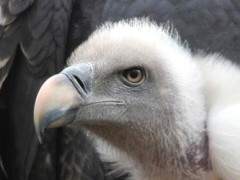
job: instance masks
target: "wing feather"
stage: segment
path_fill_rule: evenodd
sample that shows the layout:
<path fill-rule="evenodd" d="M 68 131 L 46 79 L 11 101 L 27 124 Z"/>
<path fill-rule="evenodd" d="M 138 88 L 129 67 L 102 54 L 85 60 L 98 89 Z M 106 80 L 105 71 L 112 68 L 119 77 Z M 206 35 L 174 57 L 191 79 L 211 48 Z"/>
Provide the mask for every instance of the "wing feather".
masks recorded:
<path fill-rule="evenodd" d="M 38 141 L 35 135 L 35 131 L 32 123 L 34 100 L 39 89 L 43 81 L 48 77 L 60 71 L 63 67 L 65 63 L 65 46 L 67 38 L 69 24 L 73 0 L 0 0 L 0 78 L 1 98 L 4 98 L 3 110 L 7 115 L 0 118 L 6 125 L 7 129 L 0 129 L 7 136 L 3 140 L 6 146 L 1 149 L 1 155 L 3 157 L 3 162 L 9 175 L 9 179 L 28 179 L 31 170 L 41 168 L 41 177 L 34 176 L 33 180 L 43 177 L 43 179 L 53 179 L 55 171 L 55 161 L 56 155 L 53 153 L 55 144 L 47 142 L 41 147 L 45 148 L 39 148 Z M 46 166 L 46 164 L 37 163 L 33 166 L 35 158 L 43 160 L 41 162 L 46 163 L 46 160 L 50 160 L 54 167 Z M 48 139 L 55 138 L 55 135 L 50 135 Z"/>

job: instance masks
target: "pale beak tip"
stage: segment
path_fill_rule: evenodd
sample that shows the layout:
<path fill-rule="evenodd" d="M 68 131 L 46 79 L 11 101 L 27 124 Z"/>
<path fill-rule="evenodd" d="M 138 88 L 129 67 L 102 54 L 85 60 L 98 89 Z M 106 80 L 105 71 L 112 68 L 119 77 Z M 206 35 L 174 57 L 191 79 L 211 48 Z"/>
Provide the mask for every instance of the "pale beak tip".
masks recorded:
<path fill-rule="evenodd" d="M 41 145 L 43 142 L 42 138 L 44 134 L 44 129 L 45 131 L 44 127 L 43 129 L 39 126 L 42 126 L 38 124 L 34 124 L 37 137 Z"/>
<path fill-rule="evenodd" d="M 40 143 L 41 145 L 43 143 L 42 138 L 43 133 L 38 133 L 37 131 L 37 136 Z"/>

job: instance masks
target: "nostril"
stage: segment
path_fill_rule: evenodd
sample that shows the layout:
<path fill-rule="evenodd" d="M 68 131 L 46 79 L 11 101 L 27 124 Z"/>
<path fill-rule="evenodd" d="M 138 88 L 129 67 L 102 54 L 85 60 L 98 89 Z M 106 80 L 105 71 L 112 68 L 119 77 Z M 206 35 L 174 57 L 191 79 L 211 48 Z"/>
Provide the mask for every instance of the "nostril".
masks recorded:
<path fill-rule="evenodd" d="M 85 92 L 86 92 L 86 90 L 84 84 L 79 78 L 78 76 L 74 75 L 73 76 L 74 78 Z"/>

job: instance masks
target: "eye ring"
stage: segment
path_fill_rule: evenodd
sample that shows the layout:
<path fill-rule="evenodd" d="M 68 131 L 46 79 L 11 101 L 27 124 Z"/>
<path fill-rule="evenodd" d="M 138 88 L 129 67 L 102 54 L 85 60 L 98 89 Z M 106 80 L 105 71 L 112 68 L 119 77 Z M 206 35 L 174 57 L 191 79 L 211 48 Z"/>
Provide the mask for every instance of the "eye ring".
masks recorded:
<path fill-rule="evenodd" d="M 136 67 L 132 67 L 134 68 L 125 69 L 127 70 L 122 71 L 122 78 L 125 83 L 126 84 L 132 86 L 137 86 L 141 84 L 143 82 L 145 74 L 142 68 Z"/>

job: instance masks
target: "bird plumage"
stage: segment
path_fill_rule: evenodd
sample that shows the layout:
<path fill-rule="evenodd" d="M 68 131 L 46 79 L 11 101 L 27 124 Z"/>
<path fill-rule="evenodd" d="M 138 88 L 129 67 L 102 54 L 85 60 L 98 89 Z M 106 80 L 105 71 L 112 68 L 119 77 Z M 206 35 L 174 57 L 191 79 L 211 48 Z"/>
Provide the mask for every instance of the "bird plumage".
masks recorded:
<path fill-rule="evenodd" d="M 131 179 L 148 180 L 167 179 L 171 180 L 182 179 L 210 180 L 222 178 L 226 180 L 231 179 L 237 180 L 240 176 L 237 169 L 239 156 L 237 143 L 240 139 L 238 117 L 238 113 L 233 113 L 238 109 L 239 97 L 238 93 L 240 72 L 238 66 L 233 64 L 219 54 L 192 53 L 188 47 L 182 44 L 178 34 L 167 25 L 158 25 L 148 19 L 137 19 L 122 21 L 115 23 L 106 23 L 94 32 L 89 38 L 73 52 L 68 61 L 68 68 L 62 72 L 69 77 L 72 75 L 79 78 L 78 82 L 82 80 L 81 88 L 85 89 L 86 95 L 82 95 L 80 91 L 79 108 L 71 122 L 75 125 L 80 125 L 92 133 L 96 148 L 102 157 L 103 161 L 112 162 L 115 170 L 111 173 L 130 172 Z M 51 104 L 52 99 L 58 99 L 54 104 L 40 112 L 42 102 L 37 103 L 35 107 L 36 116 L 35 123 L 37 132 L 50 124 L 40 125 L 45 122 L 44 114 L 49 114 L 52 110 L 69 108 L 72 102 L 67 105 L 60 103 L 61 99 L 66 101 L 66 97 L 60 97 L 40 91 L 38 101 L 44 96 L 51 100 L 43 100 Z M 145 77 L 141 84 L 132 86 L 121 80 L 121 72 L 136 67 L 142 67 Z M 87 65 L 91 69 L 86 76 L 90 78 L 89 83 L 80 73 Z M 49 116 L 52 122 L 57 121 L 54 117 Z M 60 124 L 64 125 L 64 121 L 60 120 Z M 76 102 L 71 105 L 76 107 Z M 55 81 L 56 75 L 51 81 Z M 58 84 L 53 90 L 57 90 Z M 68 119 L 65 124 L 69 123 Z"/>
<path fill-rule="evenodd" d="M 238 150 L 239 148 L 240 132 L 239 134 L 240 123 L 239 108 L 240 96 L 238 90 L 240 87 L 240 67 L 218 54 L 214 54 L 212 55 L 205 55 L 201 57 L 197 56 L 195 58 L 198 65 L 201 70 L 204 81 L 204 91 L 206 102 L 206 106 L 208 114 L 207 123 L 207 130 L 209 141 L 209 148 L 210 160 L 213 168 L 224 180 L 231 179 L 237 180 L 240 176 L 239 162 L 240 154 Z"/>
<path fill-rule="evenodd" d="M 1 122 L 0 131 L 1 135 L 0 140 L 0 153 L 6 170 L 10 179 L 19 179 L 24 180 L 29 178 L 30 171 L 36 167 L 41 169 L 41 175 L 45 174 L 45 180 L 48 173 L 53 175 L 48 178 L 50 179 L 55 176 L 53 172 L 55 168 L 46 165 L 36 165 L 35 158 L 37 156 L 41 157 L 38 163 L 43 164 L 50 153 L 51 164 L 55 163 L 54 155 L 51 155 L 55 148 L 52 142 L 50 146 L 46 143 L 41 149 L 37 140 L 32 122 L 33 113 L 32 112 L 35 97 L 39 88 L 46 78 L 60 71 L 63 67 L 65 63 L 65 48 L 72 5 L 72 1 L 47 1 L 49 0 L 41 1 L 30 0 L 18 1 L 10 1 L 0 0 L 0 79 L 0 116 Z M 55 136 L 50 133 L 48 138 L 51 139 Z M 35 175 L 34 179 L 38 179 Z"/>

